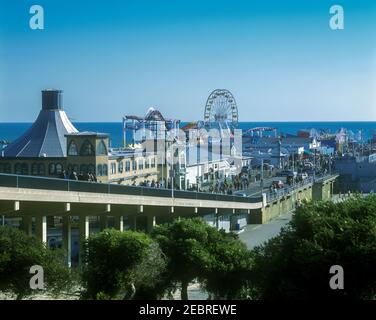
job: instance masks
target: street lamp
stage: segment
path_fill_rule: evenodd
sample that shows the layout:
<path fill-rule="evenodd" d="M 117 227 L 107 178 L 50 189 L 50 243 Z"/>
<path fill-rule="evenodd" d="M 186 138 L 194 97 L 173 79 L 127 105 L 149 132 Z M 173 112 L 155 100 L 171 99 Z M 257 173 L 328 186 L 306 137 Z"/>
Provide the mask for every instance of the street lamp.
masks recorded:
<path fill-rule="evenodd" d="M 174 169 L 170 170 L 172 171 L 171 178 L 171 189 L 172 199 L 174 196 Z"/>
<path fill-rule="evenodd" d="M 331 163 L 331 156 L 329 153 L 329 174 L 331 175 L 332 170 L 330 169 L 332 169 L 331 166 L 332 166 Z"/>
<path fill-rule="evenodd" d="M 263 171 L 264 164 L 263 157 L 261 160 L 261 178 L 260 182 L 261 190 L 261 196 L 263 192 L 264 180 L 264 169 Z"/>
<path fill-rule="evenodd" d="M 315 182 L 316 174 L 316 147 L 314 150 L 314 166 L 313 179 Z"/>

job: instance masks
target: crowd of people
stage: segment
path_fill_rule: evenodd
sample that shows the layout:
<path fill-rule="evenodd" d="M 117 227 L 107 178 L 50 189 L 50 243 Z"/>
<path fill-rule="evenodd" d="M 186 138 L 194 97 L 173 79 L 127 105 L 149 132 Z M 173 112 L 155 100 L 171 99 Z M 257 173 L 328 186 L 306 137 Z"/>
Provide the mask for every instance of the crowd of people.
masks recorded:
<path fill-rule="evenodd" d="M 157 189 L 164 188 L 165 188 L 166 183 L 165 183 L 164 179 L 160 179 L 156 181 L 154 179 L 152 180 L 145 180 L 141 182 L 139 182 L 138 186 L 144 187 L 155 188 L 159 188 Z M 137 186 L 136 182 L 135 180 L 132 184 L 132 186 Z M 168 183 L 168 188 L 172 187 L 169 184 Z"/>
<path fill-rule="evenodd" d="M 209 187 L 209 192 L 216 193 L 226 194 L 231 195 L 234 191 L 244 190 L 249 188 L 249 180 L 247 175 L 241 174 L 243 175 L 237 175 L 230 178 L 227 177 L 222 181 L 217 180 L 214 185 Z"/>
<path fill-rule="evenodd" d="M 192 186 L 186 190 L 190 191 L 206 192 L 215 193 L 226 194 L 231 195 L 235 191 L 243 190 L 249 188 L 249 181 L 248 176 L 244 175 L 238 175 L 230 178 L 226 176 L 223 181 L 217 180 L 212 186 L 211 184 L 208 188 L 200 187 L 197 191 L 197 187 Z M 171 183 L 170 181 L 166 183 L 162 178 L 158 180 L 145 180 L 137 184 L 135 180 L 132 184 L 132 186 L 138 186 L 152 188 L 162 189 L 164 188 L 171 189 Z M 180 189 L 178 185 L 174 185 L 175 191 Z"/>
<path fill-rule="evenodd" d="M 247 176 L 243 175 L 239 175 L 231 177 L 225 177 L 223 181 L 217 180 L 214 184 L 209 186 L 209 188 L 199 188 L 198 192 L 204 192 L 217 193 L 231 195 L 235 191 L 247 189 L 249 186 L 249 180 Z M 94 173 L 88 172 L 83 173 L 83 172 L 78 173 L 73 170 L 70 174 L 65 169 L 60 173 L 59 178 L 69 180 L 81 181 L 94 182 L 98 182 Z M 156 180 L 145 180 L 137 183 L 135 179 L 131 185 L 136 186 L 151 188 L 162 189 L 166 188 L 171 190 L 171 183 L 169 180 L 166 184 L 166 179 L 160 179 Z M 197 188 L 194 187 L 186 189 L 192 191 L 197 191 Z M 180 190 L 179 186 L 174 185 L 174 190 Z"/>
<path fill-rule="evenodd" d="M 88 172 L 85 173 L 81 172 L 77 174 L 77 172 L 73 171 L 69 174 L 67 171 L 63 170 L 59 176 L 59 178 L 63 179 L 80 181 L 97 182 L 97 179 L 94 173 Z"/>

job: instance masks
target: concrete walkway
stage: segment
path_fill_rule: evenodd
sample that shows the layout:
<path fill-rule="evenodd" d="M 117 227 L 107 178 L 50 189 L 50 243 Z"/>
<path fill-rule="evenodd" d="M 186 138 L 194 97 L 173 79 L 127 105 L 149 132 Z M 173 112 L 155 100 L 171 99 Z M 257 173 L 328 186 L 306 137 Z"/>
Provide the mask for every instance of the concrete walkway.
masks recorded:
<path fill-rule="evenodd" d="M 278 235 L 283 227 L 285 227 L 291 220 L 293 214 L 293 210 L 291 212 L 281 215 L 274 219 L 264 224 L 256 224 L 247 225 L 244 232 L 240 233 L 239 236 L 240 240 L 244 242 L 247 245 L 248 249 L 253 249 L 253 248 Z M 332 201 L 335 203 L 341 202 L 349 199 L 349 196 L 343 194 L 341 198 L 337 195 L 336 195 L 332 197 Z"/>
<path fill-rule="evenodd" d="M 280 233 L 281 229 L 289 223 L 292 217 L 292 212 L 291 212 L 281 215 L 274 219 L 264 224 L 260 224 L 256 225 L 252 224 L 246 226 L 245 231 L 239 234 L 239 239 L 247 245 L 248 249 L 252 249 L 256 246 L 260 245 L 271 238 L 276 236 Z"/>

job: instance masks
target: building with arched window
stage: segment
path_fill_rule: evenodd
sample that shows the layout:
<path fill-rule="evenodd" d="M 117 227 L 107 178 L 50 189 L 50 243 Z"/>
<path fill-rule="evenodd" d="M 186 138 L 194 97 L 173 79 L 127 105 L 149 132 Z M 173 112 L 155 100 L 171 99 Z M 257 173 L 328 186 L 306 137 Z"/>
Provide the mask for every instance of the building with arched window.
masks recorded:
<path fill-rule="evenodd" d="M 158 167 L 156 166 L 157 158 L 156 154 L 151 153 L 147 154 L 140 148 L 131 148 L 115 150 L 109 148 L 109 137 L 106 133 L 88 132 L 78 132 L 76 133 L 66 134 L 68 149 L 66 162 L 69 176 L 74 170 L 77 174 L 83 174 L 90 173 L 95 174 L 98 181 L 129 185 L 134 184 L 138 185 L 146 181 L 152 182 L 153 180 L 157 182 L 159 178 Z M 79 149 L 79 152 L 70 152 L 69 147 L 74 151 Z M 148 166 L 144 165 L 148 162 Z"/>
<path fill-rule="evenodd" d="M 67 165 L 67 173 L 70 177 L 73 174 L 87 176 L 88 174 L 96 176 L 97 180 L 104 182 L 108 182 L 108 160 L 109 138 L 108 134 L 95 132 L 76 132 L 74 133 L 66 134 L 68 148 L 66 161 Z"/>
<path fill-rule="evenodd" d="M 145 181 L 157 181 L 159 177 L 156 153 L 150 153 L 146 154 L 142 149 L 133 147 L 118 150 L 110 149 L 108 134 L 95 132 L 79 132 L 70 121 L 62 106 L 62 91 L 53 89 L 42 90 L 42 108 L 35 122 L 27 131 L 1 151 L 0 162 L 0 173 L 9 173 L 21 175 L 47 176 L 64 178 L 88 180 L 90 176 L 100 182 L 106 182 L 122 184 L 139 184 Z M 150 118 L 160 121 L 158 112 L 150 113 Z"/>

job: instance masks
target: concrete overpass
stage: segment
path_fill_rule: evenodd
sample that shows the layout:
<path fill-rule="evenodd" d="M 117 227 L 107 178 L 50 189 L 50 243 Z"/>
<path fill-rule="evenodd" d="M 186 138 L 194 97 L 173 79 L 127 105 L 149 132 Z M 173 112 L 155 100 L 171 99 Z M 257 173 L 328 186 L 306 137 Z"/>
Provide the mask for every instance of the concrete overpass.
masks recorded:
<path fill-rule="evenodd" d="M 275 195 L 265 195 L 258 197 L 247 197 L 165 189 L 160 189 L 78 181 L 39 177 L 14 175 L 0 174 L 0 214 L 10 218 L 22 217 L 21 228 L 28 234 L 34 234 L 43 242 L 47 243 L 47 218 L 56 217 L 61 217 L 62 223 L 62 247 L 68 252 L 67 261 L 70 265 L 71 253 L 71 235 L 72 225 L 77 226 L 80 243 L 89 237 L 90 231 L 90 217 L 99 217 L 101 230 L 105 229 L 111 221 L 113 227 L 123 232 L 125 219 L 129 229 L 150 231 L 158 222 L 180 217 L 190 217 L 211 214 L 215 217 L 215 223 L 218 228 L 220 219 L 224 216 L 230 216 L 232 220 L 246 216 L 248 223 L 262 224 L 284 213 L 292 211 L 301 200 L 330 200 L 333 193 L 333 183 L 339 175 L 329 175 L 297 185 Z"/>
<path fill-rule="evenodd" d="M 28 235 L 33 233 L 43 242 L 47 243 L 47 217 L 62 217 L 62 237 L 63 247 L 68 253 L 68 264 L 70 260 L 71 244 L 71 231 L 72 217 L 76 217 L 79 233 L 80 242 L 88 237 L 90 232 L 89 223 L 92 216 L 100 216 L 100 229 L 107 228 L 109 219 L 113 219 L 113 226 L 119 230 L 124 231 L 124 217 L 126 217 L 130 229 L 137 230 L 139 221 L 144 220 L 145 231 L 150 231 L 156 223 L 158 218 L 166 219 L 197 216 L 210 213 L 215 215 L 217 220 L 224 214 L 229 214 L 235 217 L 239 214 L 250 214 L 252 210 L 260 209 L 264 204 L 261 197 L 252 198 L 237 196 L 165 189 L 160 189 L 88 182 L 29 176 L 0 174 L 0 214 L 9 218 L 22 217 L 21 227 Z"/>
<path fill-rule="evenodd" d="M 250 223 L 255 224 L 263 224 L 285 213 L 295 210 L 296 206 L 303 201 L 327 201 L 332 199 L 334 192 L 334 184 L 339 175 L 337 174 L 326 174 L 328 175 L 319 176 L 315 178 L 311 177 L 303 182 L 295 184 L 294 186 L 282 189 L 275 193 L 273 192 L 266 194 L 266 200 L 261 208 L 253 210 L 250 216 Z"/>

